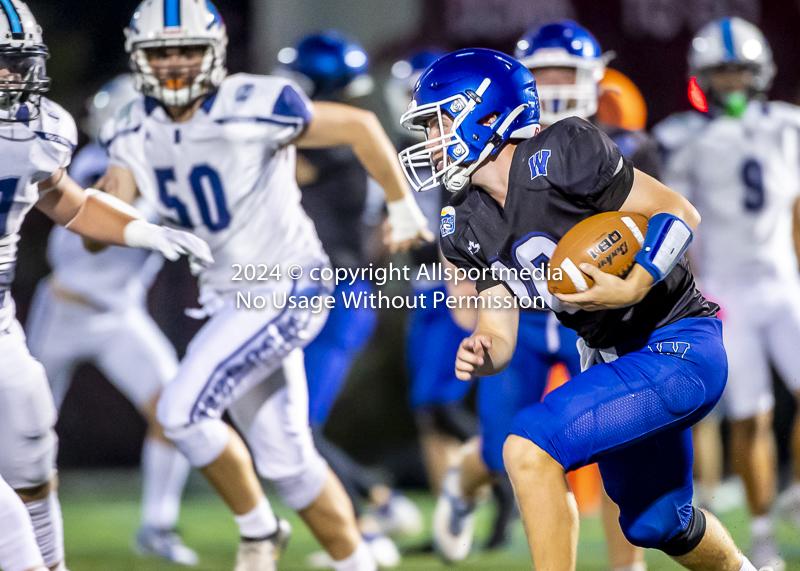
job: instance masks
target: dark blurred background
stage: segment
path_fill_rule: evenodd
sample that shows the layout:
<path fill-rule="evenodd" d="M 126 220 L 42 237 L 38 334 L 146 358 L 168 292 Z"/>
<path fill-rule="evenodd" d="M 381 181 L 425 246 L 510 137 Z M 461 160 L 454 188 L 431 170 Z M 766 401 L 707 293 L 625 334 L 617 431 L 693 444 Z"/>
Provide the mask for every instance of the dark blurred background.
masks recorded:
<path fill-rule="evenodd" d="M 592 31 L 603 48 L 617 53 L 610 65 L 628 75 L 642 91 L 649 109 L 649 127 L 673 112 L 690 108 L 686 93 L 687 78 L 686 51 L 693 33 L 713 18 L 738 15 L 760 26 L 771 43 L 778 71 L 771 98 L 794 102 L 798 99 L 800 48 L 800 0 L 258 0 L 214 0 L 226 23 L 229 32 L 228 67 L 231 72 L 270 73 L 278 50 L 303 34 L 325 28 L 337 28 L 356 37 L 369 52 L 374 75 L 381 81 L 394 61 L 418 47 L 437 46 L 448 50 L 477 45 L 509 51 L 527 28 L 563 17 L 574 19 Z M 384 311 L 378 332 L 355 367 L 328 426 L 329 434 L 363 459 L 373 461 L 398 456 L 398 450 L 414 451 L 414 426 L 407 409 L 403 349 L 404 312 Z M 53 82 L 50 97 L 80 119 L 86 99 L 110 78 L 127 69 L 123 31 L 138 2 L 134 0 L 29 0 L 29 5 L 41 25 L 52 55 L 47 68 Z M 91 367 L 80 368 L 64 405 L 58 428 L 61 438 L 59 462 L 62 467 L 137 465 L 144 428 L 134 409 Z M 184 316 L 184 308 L 196 305 L 196 289 L 184 263 L 167 263 L 150 294 L 149 305 L 155 318 L 182 355 L 187 343 L 201 324 Z M 24 322 L 35 283 L 50 271 L 43 256 L 50 223 L 34 209 L 25 223 L 14 292 L 20 319 Z M 379 89 L 363 103 L 378 113 L 390 134 L 397 118 L 388 116 Z M 776 422 L 785 422 L 794 410 L 791 398 L 784 392 L 779 400 Z"/>

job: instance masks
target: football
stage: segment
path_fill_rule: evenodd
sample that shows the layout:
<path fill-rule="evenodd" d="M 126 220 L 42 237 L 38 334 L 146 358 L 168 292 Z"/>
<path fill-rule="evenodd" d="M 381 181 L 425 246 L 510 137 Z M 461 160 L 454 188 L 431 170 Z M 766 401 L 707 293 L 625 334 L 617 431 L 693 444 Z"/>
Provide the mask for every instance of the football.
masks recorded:
<path fill-rule="evenodd" d="M 641 249 L 647 229 L 648 219 L 640 214 L 614 211 L 598 214 L 580 222 L 567 232 L 559 242 L 549 263 L 548 290 L 552 293 L 568 294 L 585 291 L 593 286 L 594 281 L 586 274 L 578 269 L 581 263 L 589 263 L 608 273 L 624 278 L 633 266 L 636 253 Z M 560 267 L 561 272 L 554 271 Z"/>

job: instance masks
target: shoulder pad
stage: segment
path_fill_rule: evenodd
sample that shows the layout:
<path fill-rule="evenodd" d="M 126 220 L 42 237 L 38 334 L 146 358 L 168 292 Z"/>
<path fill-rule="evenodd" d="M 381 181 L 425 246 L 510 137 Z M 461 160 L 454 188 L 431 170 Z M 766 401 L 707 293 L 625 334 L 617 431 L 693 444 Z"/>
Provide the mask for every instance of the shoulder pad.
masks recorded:
<path fill-rule="evenodd" d="M 709 117 L 698 112 L 694 111 L 686 111 L 671 115 L 656 125 L 653 129 L 653 134 L 659 143 L 661 145 L 669 151 L 681 145 L 704 129 L 710 121 Z"/>
<path fill-rule="evenodd" d="M 226 78 L 220 86 L 210 110 L 211 118 L 218 123 L 235 122 L 248 122 L 303 126 L 309 122 L 312 116 L 313 105 L 300 87 L 287 78 L 246 74 L 236 74 Z"/>

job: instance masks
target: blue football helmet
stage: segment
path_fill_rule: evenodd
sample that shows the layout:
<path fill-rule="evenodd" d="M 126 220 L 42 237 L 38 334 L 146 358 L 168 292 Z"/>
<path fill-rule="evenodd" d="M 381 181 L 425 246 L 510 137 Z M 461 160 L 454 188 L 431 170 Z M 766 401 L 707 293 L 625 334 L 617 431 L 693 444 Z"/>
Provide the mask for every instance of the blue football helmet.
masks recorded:
<path fill-rule="evenodd" d="M 384 88 L 385 99 L 392 118 L 398 118 L 406 112 L 413 95 L 414 88 L 418 79 L 429 66 L 447 52 L 434 48 L 430 48 L 415 52 L 409 57 L 396 61 L 391 68 L 391 76 L 387 81 Z M 399 122 L 393 121 L 393 125 L 399 126 Z M 404 130 L 405 134 L 410 134 Z"/>
<path fill-rule="evenodd" d="M 278 54 L 279 65 L 274 73 L 289 77 L 295 80 L 312 99 L 339 100 L 363 96 L 371 92 L 373 87 L 373 81 L 368 72 L 368 57 L 365 51 L 355 40 L 335 30 L 328 30 L 309 35 L 301 39 L 295 46 L 281 49 Z"/>
<path fill-rule="evenodd" d="M 405 128 L 429 133 L 428 124 L 431 119 L 438 119 L 439 136 L 409 147 L 398 154 L 410 184 L 417 191 L 429 190 L 443 183 L 450 192 L 457 192 L 468 183 L 473 172 L 490 156 L 496 153 L 510 139 L 527 139 L 539 133 L 539 102 L 534 78 L 526 68 L 508 55 L 489 49 L 472 48 L 460 50 L 439 58 L 422 74 L 415 87 L 411 104 L 400 120 Z M 443 113 L 449 115 L 453 121 L 449 132 L 445 132 L 442 117 Z M 422 181 L 418 169 L 430 166 L 431 176 Z M 442 154 L 443 168 L 438 171 L 432 156 Z M 493 116 L 495 121 L 487 125 L 487 118 Z"/>
<path fill-rule="evenodd" d="M 576 70 L 576 84 L 539 86 L 538 91 L 541 104 L 541 120 L 546 125 L 550 125 L 561 119 L 574 116 L 586 118 L 596 113 L 598 105 L 598 86 L 603 77 L 607 63 L 613 56 L 613 51 L 602 55 L 600 46 L 596 39 L 584 28 L 572 21 L 566 20 L 558 23 L 553 23 L 528 32 L 518 42 L 514 56 L 536 76 L 536 68 L 549 67 L 570 67 Z"/>

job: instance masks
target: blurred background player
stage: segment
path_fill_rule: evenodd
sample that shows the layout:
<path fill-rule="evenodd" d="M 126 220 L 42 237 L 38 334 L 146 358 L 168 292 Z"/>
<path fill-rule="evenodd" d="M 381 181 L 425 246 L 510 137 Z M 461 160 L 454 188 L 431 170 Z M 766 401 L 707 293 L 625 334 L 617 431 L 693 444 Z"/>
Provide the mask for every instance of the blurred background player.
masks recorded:
<path fill-rule="evenodd" d="M 14 302 L 9 292 L 15 269 L 20 228 L 27 213 L 35 206 L 54 221 L 85 237 L 107 243 L 156 249 L 175 260 L 182 253 L 195 254 L 203 264 L 211 261 L 207 245 L 201 240 L 182 232 L 159 227 L 140 220 L 128 205 L 103 196 L 96 191 L 86 193 L 65 172 L 77 141 L 77 131 L 72 117 L 62 108 L 43 97 L 51 84 L 44 67 L 49 52 L 42 40 L 41 30 L 27 6 L 19 0 L 6 0 L 0 7 L 0 136 L 3 159 L 0 163 L 0 362 L 0 442 L 0 476 L 18 493 L 29 513 L 45 565 L 51 569 L 64 569 L 63 525 L 57 492 L 55 423 L 56 411 L 43 367 L 28 352 L 22 327 L 16 319 Z M 26 542 L 20 541 L 14 550 L 27 550 Z M 4 539 L 15 530 L 3 530 L 0 534 Z"/>
<path fill-rule="evenodd" d="M 352 502 L 363 534 L 379 566 L 393 566 L 399 564 L 400 554 L 386 534 L 419 533 L 422 524 L 419 512 L 409 500 L 391 489 L 374 471 L 360 464 L 325 436 L 324 428 L 338 396 L 343 388 L 353 362 L 367 344 L 377 325 L 378 311 L 371 306 L 345 307 L 343 296 L 370 295 L 373 291 L 372 284 L 361 276 L 352 283 L 348 279 L 336 286 L 334 293 L 336 301 L 321 332 L 304 350 L 309 394 L 309 420 L 317 449 L 340 479 Z M 297 179 L 302 194 L 301 205 L 313 222 L 320 240 L 334 267 L 355 271 L 379 260 L 368 259 L 366 243 L 378 241 L 384 203 L 382 191 L 369 175 L 349 146 L 338 146 L 325 149 L 302 149 L 297 152 Z M 368 55 L 356 41 L 333 29 L 303 37 L 295 46 L 282 49 L 278 56 L 280 65 L 275 73 L 293 78 L 313 101 L 330 101 L 353 104 L 373 90 L 373 83 L 368 70 Z M 372 508 L 366 514 L 362 506 L 365 500 Z"/>
<path fill-rule="evenodd" d="M 80 237 L 61 227 L 56 227 L 50 233 L 47 258 L 53 273 L 39 283 L 26 328 L 30 352 L 45 368 L 58 411 L 61 407 L 77 367 L 86 361 L 95 364 L 120 392 L 128 398 L 147 421 L 148 429 L 142 451 L 143 488 L 142 501 L 142 525 L 136 537 L 136 548 L 142 554 L 160 556 L 177 563 L 194 566 L 198 561 L 196 553 L 184 546 L 174 530 L 178 519 L 181 495 L 190 469 L 188 461 L 165 437 L 155 417 L 157 400 L 165 383 L 174 377 L 178 364 L 175 350 L 147 312 L 146 295 L 163 263 L 161 255 L 144 250 L 115 247 L 98 250 L 97 244 L 85 245 Z M 93 186 L 108 168 L 108 157 L 97 141 L 102 124 L 138 96 L 132 75 L 122 75 L 108 83 L 88 101 L 83 130 L 93 141 L 76 155 L 69 170 L 71 178 L 84 188 Z M 135 205 L 152 222 L 156 217 L 154 211 L 140 200 Z"/>
<path fill-rule="evenodd" d="M 657 128 L 660 139 L 670 151 L 666 174 L 667 184 L 691 199 L 705 221 L 690 254 L 703 290 L 722 307 L 730 372 L 722 403 L 731 424 L 730 451 L 733 465 L 743 478 L 752 519 L 750 557 L 755 565 L 771 565 L 776 571 L 786 568 L 777 545 L 770 514 L 776 491 L 777 471 L 772 426 L 773 398 L 771 364 L 795 394 L 800 394 L 800 286 L 797 261 L 800 248 L 800 165 L 797 160 L 800 147 L 800 108 L 766 99 L 775 71 L 769 45 L 759 29 L 740 18 L 724 18 L 705 26 L 692 41 L 689 53 L 690 72 L 707 98 L 708 114 L 704 117 L 682 114 L 669 118 Z M 783 501 L 796 525 L 800 523 L 800 424 L 794 423 L 795 482 Z"/>
<path fill-rule="evenodd" d="M 209 320 L 192 341 L 175 377 L 164 389 L 156 413 L 167 435 L 202 473 L 234 513 L 241 537 L 236 571 L 273 569 L 284 535 L 257 480 L 248 451 L 241 439 L 220 417 L 228 410 L 249 444 L 259 473 L 274 482 L 286 504 L 296 510 L 341 571 L 373 570 L 376 564 L 356 525 L 352 505 L 341 484 L 314 447 L 308 423 L 308 401 L 302 349 L 322 330 L 328 310 L 309 306 L 331 295 L 330 284 L 314 279 L 311 273 L 329 265 L 310 220 L 301 208 L 295 170 L 295 146 L 316 148 L 349 145 L 386 192 L 393 243 L 407 246 L 426 234 L 426 222 L 413 200 L 387 138 L 373 114 L 340 104 L 321 102 L 313 105 L 296 84 L 283 78 L 239 74 L 226 78 L 225 58 L 228 33 L 214 4 L 181 0 L 147 0 L 138 7 L 126 32 L 126 45 L 142 96 L 125 108 L 103 133 L 112 157 L 103 187 L 127 197 L 140 192 L 160 216 L 209 240 L 217 262 L 200 273 L 201 303 Z M 264 310 L 237 305 L 238 294 L 266 296 Z M 283 295 L 304 296 L 307 301 L 293 308 L 272 303 Z M 267 266 L 270 279 L 248 278 L 247 266 Z M 234 264 L 242 266 L 245 275 L 237 277 Z"/>

